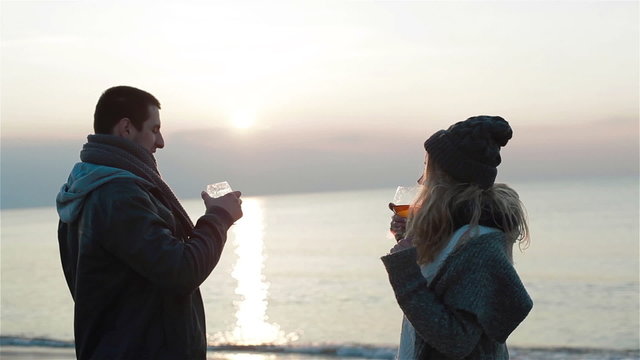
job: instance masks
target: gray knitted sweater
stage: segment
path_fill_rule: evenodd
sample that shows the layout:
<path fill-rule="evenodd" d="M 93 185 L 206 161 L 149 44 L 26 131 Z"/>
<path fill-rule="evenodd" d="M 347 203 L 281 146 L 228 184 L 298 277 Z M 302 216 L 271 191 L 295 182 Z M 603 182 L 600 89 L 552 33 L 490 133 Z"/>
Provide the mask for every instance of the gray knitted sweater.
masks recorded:
<path fill-rule="evenodd" d="M 415 359 L 509 359 L 505 340 L 527 315 L 533 305 L 506 252 L 503 232 L 495 232 L 473 238 L 449 256 L 431 283 L 427 283 L 416 261 L 417 255 L 415 247 L 381 257 L 398 303 L 405 315 L 416 331 Z"/>

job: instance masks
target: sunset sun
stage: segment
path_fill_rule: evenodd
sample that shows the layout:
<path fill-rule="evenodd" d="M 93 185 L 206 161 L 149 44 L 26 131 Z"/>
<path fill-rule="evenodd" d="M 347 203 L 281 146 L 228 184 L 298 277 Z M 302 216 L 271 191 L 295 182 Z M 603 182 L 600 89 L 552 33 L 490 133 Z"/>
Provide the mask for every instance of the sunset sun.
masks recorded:
<path fill-rule="evenodd" d="M 255 124 L 256 119 L 256 115 L 255 111 L 244 109 L 234 111 L 230 115 L 230 121 L 232 126 L 237 129 L 247 129 L 251 127 Z"/>

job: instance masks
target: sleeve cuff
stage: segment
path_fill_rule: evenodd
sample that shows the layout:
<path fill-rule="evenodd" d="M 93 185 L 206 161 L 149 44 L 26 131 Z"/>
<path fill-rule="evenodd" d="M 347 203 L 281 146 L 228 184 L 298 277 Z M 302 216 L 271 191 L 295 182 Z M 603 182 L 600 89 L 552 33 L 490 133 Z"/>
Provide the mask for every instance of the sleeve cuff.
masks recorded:
<path fill-rule="evenodd" d="M 417 263 L 417 251 L 415 247 L 411 248 L 394 253 L 383 256 L 381 259 L 389 275 L 389 277 L 392 283 L 400 283 L 418 277 L 422 277 L 421 271 Z"/>
<path fill-rule="evenodd" d="M 201 219 L 205 219 L 209 217 L 213 217 L 217 218 L 219 223 L 220 223 L 228 228 L 234 224 L 234 221 L 230 214 L 227 211 L 220 207 L 213 207 L 208 210 L 206 214 L 201 217 Z"/>

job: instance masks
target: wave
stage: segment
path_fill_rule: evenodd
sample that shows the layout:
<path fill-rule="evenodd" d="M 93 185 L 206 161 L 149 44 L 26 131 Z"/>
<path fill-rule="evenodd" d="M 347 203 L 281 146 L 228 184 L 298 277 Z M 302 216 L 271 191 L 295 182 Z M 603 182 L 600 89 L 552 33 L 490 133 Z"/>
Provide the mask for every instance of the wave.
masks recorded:
<path fill-rule="evenodd" d="M 251 345 L 225 344 L 220 343 L 207 347 L 210 352 L 262 353 L 278 354 L 319 355 L 326 357 L 370 359 L 392 360 L 398 348 L 390 346 L 359 344 L 304 344 L 272 345 L 268 344 L 262 345 Z M 524 347 L 510 346 L 509 351 L 512 359 L 563 359 L 634 360 L 640 359 L 640 349 L 625 350 L 583 348 L 559 347 Z M 74 342 L 45 338 L 32 338 L 17 336 L 0 336 L 0 346 L 63 348 L 74 348 Z"/>
<path fill-rule="evenodd" d="M 319 355 L 331 357 L 377 359 L 393 359 L 397 350 L 395 347 L 388 347 L 371 345 L 349 344 L 320 344 L 298 345 L 241 345 L 228 343 L 228 344 L 219 343 L 219 344 L 208 346 L 208 351 L 264 353 L 289 354 L 312 355 Z M 16 336 L 0 336 L 0 346 L 33 347 L 66 348 L 73 348 L 75 344 L 71 341 L 67 341 L 45 338 L 31 338 Z"/>
<path fill-rule="evenodd" d="M 371 345 L 353 344 L 312 344 L 310 345 L 223 345 L 209 346 L 209 351 L 226 351 L 241 352 L 264 353 L 296 354 L 303 355 L 320 355 L 329 357 L 352 358 L 377 359 L 385 359 L 392 360 L 397 352 L 397 348 Z"/>
<path fill-rule="evenodd" d="M 71 341 L 67 341 L 44 338 L 31 338 L 16 336 L 0 336 L 0 346 L 8 346 L 31 347 L 42 347 L 65 348 L 73 348 L 75 344 Z"/>

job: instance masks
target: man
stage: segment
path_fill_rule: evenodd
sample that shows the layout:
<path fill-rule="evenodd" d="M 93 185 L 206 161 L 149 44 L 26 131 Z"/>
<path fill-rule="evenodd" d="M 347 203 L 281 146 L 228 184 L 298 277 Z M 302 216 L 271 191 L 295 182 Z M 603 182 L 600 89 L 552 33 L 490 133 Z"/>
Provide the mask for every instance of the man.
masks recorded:
<path fill-rule="evenodd" d="M 95 135 L 90 135 L 80 154 L 81 162 L 76 164 L 56 200 L 59 217 L 58 237 L 63 270 L 75 304 L 74 323 L 77 359 L 206 359 L 205 315 L 199 287 L 216 265 L 221 254 L 229 227 L 242 216 L 240 192 L 234 192 L 219 198 L 211 198 L 205 192 L 201 194 L 206 210 L 195 226 L 157 170 L 153 152 L 164 147 L 159 115 L 160 103 L 149 93 L 132 87 L 118 86 L 105 91 L 97 102 L 94 118 Z"/>

